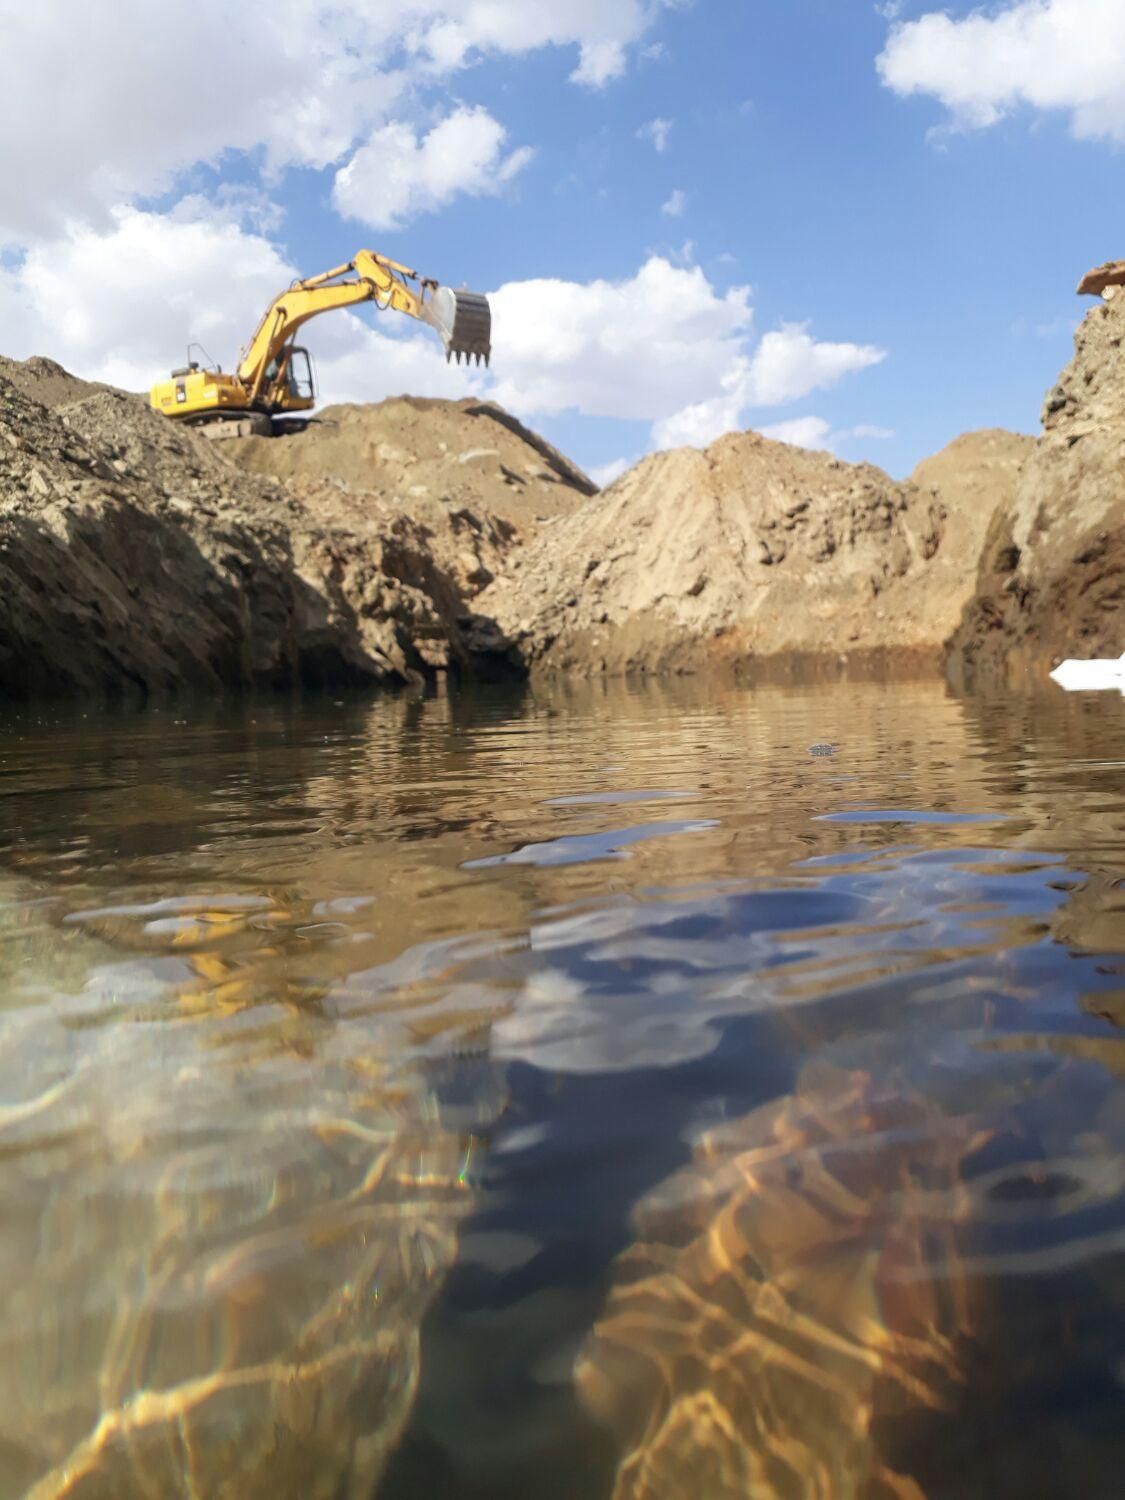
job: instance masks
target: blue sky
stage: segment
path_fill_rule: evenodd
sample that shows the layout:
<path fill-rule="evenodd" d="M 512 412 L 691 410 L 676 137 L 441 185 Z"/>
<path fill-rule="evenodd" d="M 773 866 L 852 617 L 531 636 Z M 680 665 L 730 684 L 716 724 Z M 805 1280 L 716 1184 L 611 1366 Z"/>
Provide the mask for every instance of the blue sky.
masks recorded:
<path fill-rule="evenodd" d="M 1035 431 L 1042 395 L 1066 360 L 1083 306 L 1072 289 L 1087 266 L 1125 252 L 1122 181 L 1125 134 L 1125 4 L 1120 0 L 1015 0 L 984 7 L 856 0 L 578 0 L 346 0 L 232 7 L 199 0 L 187 20 L 133 0 L 92 6 L 87 28 L 63 0 L 44 0 L 34 11 L 0 0 L 8 88 L 0 112 L 5 141 L 0 200 L 0 353 L 48 353 L 81 372 L 142 388 L 179 360 L 191 335 L 228 366 L 272 292 L 370 245 L 448 281 L 496 294 L 493 376 L 471 378 L 599 474 L 667 442 L 704 441 L 731 427 L 752 426 L 904 472 L 963 430 L 992 425 Z M 399 390 L 456 395 L 469 378 L 444 366 L 436 340 L 407 322 L 345 315 L 308 328 L 326 398 L 376 399 Z M 44 86 L 57 76 L 75 80 L 63 96 Z"/>

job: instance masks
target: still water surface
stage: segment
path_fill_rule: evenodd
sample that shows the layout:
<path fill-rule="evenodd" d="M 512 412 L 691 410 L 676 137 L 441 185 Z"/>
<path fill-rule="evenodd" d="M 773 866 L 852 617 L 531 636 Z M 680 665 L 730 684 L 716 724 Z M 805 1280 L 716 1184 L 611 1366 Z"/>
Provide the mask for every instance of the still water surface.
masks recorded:
<path fill-rule="evenodd" d="M 751 690 L 697 682 L 229 709 L 7 718 L 0 732 L 0 1497 L 208 1496 L 734 1499 L 743 1496 L 1111 1496 L 1125 1470 L 1125 703 L 1115 697 L 956 700 L 939 682 Z"/>

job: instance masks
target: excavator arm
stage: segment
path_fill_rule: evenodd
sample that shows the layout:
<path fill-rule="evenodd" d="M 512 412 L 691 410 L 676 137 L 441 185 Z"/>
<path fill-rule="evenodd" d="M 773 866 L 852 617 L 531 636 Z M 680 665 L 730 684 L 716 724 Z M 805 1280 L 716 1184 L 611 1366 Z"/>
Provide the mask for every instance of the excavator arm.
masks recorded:
<path fill-rule="evenodd" d="M 306 410 L 313 405 L 311 379 L 307 391 L 298 391 L 289 374 L 295 351 L 294 338 L 301 325 L 324 312 L 372 301 L 380 310 L 391 309 L 428 324 L 438 334 L 448 358 L 490 362 L 491 315 L 487 298 L 472 292 L 452 290 L 387 257 L 361 249 L 350 262 L 310 278 L 296 281 L 270 304 L 244 350 L 234 375 L 191 367 L 173 372 L 172 379 L 152 387 L 151 405 L 171 416 L 198 422 L 249 414 L 268 428 L 269 413 Z"/>
<path fill-rule="evenodd" d="M 278 360 L 300 326 L 319 313 L 368 301 L 428 323 L 439 334 L 448 357 L 490 361 L 490 316 L 487 299 L 478 294 L 453 291 L 399 263 L 369 250 L 360 250 L 351 262 L 294 284 L 274 300 L 265 313 L 242 356 L 237 373 L 256 401 L 269 364 Z"/>

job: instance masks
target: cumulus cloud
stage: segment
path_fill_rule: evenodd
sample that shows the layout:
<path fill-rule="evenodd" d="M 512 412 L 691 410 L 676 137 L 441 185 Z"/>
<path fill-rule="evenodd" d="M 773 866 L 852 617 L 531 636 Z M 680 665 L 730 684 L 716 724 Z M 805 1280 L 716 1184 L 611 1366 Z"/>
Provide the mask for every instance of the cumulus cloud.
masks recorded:
<path fill-rule="evenodd" d="M 582 284 L 551 279 L 509 283 L 492 294 L 497 400 L 528 417 L 572 410 L 594 416 L 644 420 L 651 424 L 654 446 L 704 445 L 723 433 L 746 425 L 753 408 L 789 404 L 883 360 L 886 352 L 869 344 L 816 342 L 805 324 L 789 324 L 768 333 L 752 348 L 749 288 L 741 285 L 720 294 L 698 266 L 675 264 L 655 254 L 631 278 Z"/>
<path fill-rule="evenodd" d="M 336 175 L 332 203 L 342 215 L 381 230 L 397 229 L 414 217 L 441 208 L 460 195 L 478 196 L 497 193 L 528 164 L 534 153 L 525 147 L 504 155 L 505 130 L 486 109 L 460 107 L 421 137 L 403 123 L 390 124 L 375 132 Z"/>
<path fill-rule="evenodd" d="M 869 344 L 817 342 L 804 324 L 788 324 L 766 334 L 752 353 L 740 352 L 719 375 L 714 392 L 657 421 L 653 437 L 658 447 L 703 446 L 724 433 L 745 425 L 747 413 L 754 408 L 785 405 L 832 386 L 846 376 L 872 366 L 885 358 L 885 351 Z"/>
<path fill-rule="evenodd" d="M 813 391 L 834 385 L 845 376 L 881 362 L 886 352 L 868 344 L 816 342 L 805 324 L 783 324 L 781 329 L 767 333 L 761 341 L 747 370 L 743 393 L 744 403 L 755 406 L 783 405 L 802 398 Z"/>
<path fill-rule="evenodd" d="M 661 207 L 661 213 L 668 217 L 675 218 L 682 217 L 686 207 L 687 199 L 683 190 L 675 189 Z"/>
<path fill-rule="evenodd" d="M 505 284 L 492 294 L 494 344 L 498 354 L 496 398 L 520 412 L 544 414 L 574 409 L 589 415 L 653 420 L 678 408 L 692 391 L 712 388 L 719 373 L 738 358 L 751 318 L 748 287 L 736 287 L 720 295 L 698 267 L 679 267 L 654 254 L 632 277 L 617 281 L 570 282 L 560 279 L 538 279 Z"/>
<path fill-rule="evenodd" d="M 893 28 L 877 64 L 883 83 L 901 95 L 928 94 L 946 106 L 953 129 L 988 128 L 1020 105 L 1067 112 L 1075 136 L 1125 142 L 1125 7 L 1120 0 L 1016 0 L 991 13 L 977 11 L 959 20 L 936 10 Z"/>
<path fill-rule="evenodd" d="M 673 120 L 657 117 L 643 125 L 637 130 L 636 135 L 638 139 L 650 142 L 658 153 L 662 154 L 666 149 L 673 126 Z"/>
<path fill-rule="evenodd" d="M 323 168 L 337 163 L 403 106 L 407 97 L 487 54 L 520 55 L 544 47 L 578 48 L 575 81 L 599 87 L 624 70 L 630 49 L 647 31 L 661 0 L 479 0 L 291 0 L 276 6 L 231 6 L 227 0 L 194 0 L 188 25 L 179 11 L 140 0 L 114 0 L 113 5 L 79 6 L 68 0 L 0 0 L 0 33 L 4 40 L 4 88 L 0 93 L 0 137 L 20 145 L 0 157 L 0 245 L 56 232 L 74 219 L 102 220 L 119 203 L 172 188 L 179 173 L 199 162 L 216 163 L 228 152 L 261 151 L 267 174 L 293 166 Z M 62 77 L 66 87 L 45 88 L 42 80 Z"/>

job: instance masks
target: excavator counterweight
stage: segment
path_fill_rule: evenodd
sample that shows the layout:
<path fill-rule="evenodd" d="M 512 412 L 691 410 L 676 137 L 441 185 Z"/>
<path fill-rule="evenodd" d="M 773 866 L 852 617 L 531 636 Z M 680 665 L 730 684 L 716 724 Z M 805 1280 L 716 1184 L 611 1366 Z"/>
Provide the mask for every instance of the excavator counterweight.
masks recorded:
<path fill-rule="evenodd" d="M 225 373 L 191 364 L 151 388 L 150 405 L 170 417 L 193 423 L 208 423 L 211 436 L 272 431 L 272 417 L 308 412 L 315 403 L 315 383 L 307 351 L 294 342 L 299 326 L 324 312 L 372 301 L 379 310 L 391 309 L 428 324 L 438 334 L 448 359 L 489 363 L 491 352 L 491 311 L 485 295 L 451 289 L 375 252 L 361 249 L 349 263 L 292 284 L 270 304 L 242 353 L 235 373 Z"/>

